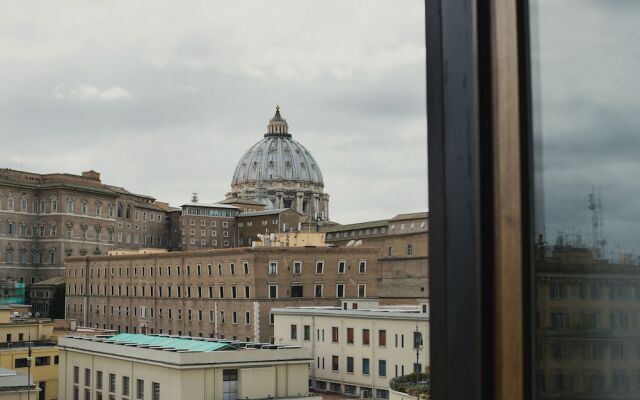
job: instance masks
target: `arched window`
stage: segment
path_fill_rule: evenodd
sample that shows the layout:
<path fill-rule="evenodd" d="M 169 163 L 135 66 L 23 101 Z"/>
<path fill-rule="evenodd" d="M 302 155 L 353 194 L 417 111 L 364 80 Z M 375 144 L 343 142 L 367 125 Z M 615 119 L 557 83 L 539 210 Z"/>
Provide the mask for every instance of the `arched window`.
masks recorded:
<path fill-rule="evenodd" d="M 413 255 L 413 248 L 412 244 L 408 244 L 407 247 L 407 255 L 409 256 Z"/>
<path fill-rule="evenodd" d="M 51 249 L 49 252 L 49 264 L 55 264 L 56 262 L 56 253 L 55 249 Z"/>
<path fill-rule="evenodd" d="M 88 212 L 88 203 L 85 201 L 82 202 L 81 211 L 83 215 L 86 215 Z"/>
<path fill-rule="evenodd" d="M 123 214 L 123 207 L 122 203 L 118 203 L 117 206 L 117 216 L 118 218 L 122 218 Z"/>
<path fill-rule="evenodd" d="M 58 210 L 57 204 L 57 200 L 55 199 L 51 199 L 51 211 L 52 213 L 56 213 Z"/>
<path fill-rule="evenodd" d="M 66 212 L 69 213 L 73 213 L 74 210 L 73 199 L 69 198 L 68 200 L 67 198 L 67 207 Z"/>
<path fill-rule="evenodd" d="M 14 198 L 12 194 L 9 194 L 9 196 L 7 202 L 7 209 L 11 211 L 15 210 L 14 209 Z"/>
<path fill-rule="evenodd" d="M 20 262 L 21 264 L 25 264 L 29 261 L 28 260 L 27 250 L 23 248 L 23 249 L 20 250 Z"/>
<path fill-rule="evenodd" d="M 391 257 L 393 254 L 393 248 L 392 246 L 388 246 L 387 256 Z"/>
<path fill-rule="evenodd" d="M 126 212 L 126 219 L 130 219 L 131 217 L 131 209 L 130 205 L 127 205 Z"/>

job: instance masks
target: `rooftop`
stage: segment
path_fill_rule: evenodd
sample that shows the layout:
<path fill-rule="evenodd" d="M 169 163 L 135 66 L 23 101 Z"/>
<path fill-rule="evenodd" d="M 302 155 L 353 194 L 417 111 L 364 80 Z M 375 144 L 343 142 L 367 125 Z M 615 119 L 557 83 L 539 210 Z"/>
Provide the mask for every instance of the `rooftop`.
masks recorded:
<path fill-rule="evenodd" d="M 183 336 L 131 334 L 124 333 L 111 336 L 67 336 L 59 338 L 58 347 L 64 351 L 76 351 L 100 354 L 104 357 L 133 360 L 142 363 L 160 363 L 175 368 L 212 367 L 216 364 L 223 365 L 235 365 L 260 362 L 281 363 L 297 362 L 306 363 L 311 361 L 309 350 L 296 346 L 225 340 Z"/>
<path fill-rule="evenodd" d="M 54 277 L 49 279 L 48 279 L 34 283 L 30 285 L 30 288 L 34 288 L 36 287 L 54 285 L 52 286 L 58 285 L 62 285 L 66 282 L 64 277 Z"/>
<path fill-rule="evenodd" d="M 363 229 L 375 227 L 387 227 L 389 220 L 376 220 L 374 221 L 370 221 L 358 223 L 350 224 L 338 225 L 334 225 L 325 227 L 322 231 L 329 233 L 346 231 L 358 229 Z"/>
<path fill-rule="evenodd" d="M 271 215 L 279 214 L 283 212 L 292 209 L 286 208 L 283 208 L 279 209 L 268 210 L 260 211 L 246 212 L 242 212 L 237 216 L 240 217 L 250 217 L 254 216 Z"/>
<path fill-rule="evenodd" d="M 26 390 L 28 386 L 32 389 L 35 388 L 35 384 L 31 383 L 29 386 L 29 380 L 26 374 L 19 373 L 13 370 L 4 368 L 0 368 L 0 391 L 6 392 L 9 391 L 14 391 L 22 389 Z"/>
<path fill-rule="evenodd" d="M 183 207 L 193 207 L 212 208 L 216 208 L 229 209 L 238 210 L 239 208 L 235 206 L 226 204 L 218 203 L 204 203 L 199 202 L 195 203 L 187 203 L 180 206 Z"/>
<path fill-rule="evenodd" d="M 428 212 L 417 212 L 415 213 L 411 213 L 399 214 L 393 217 L 390 221 L 412 220 L 419 219 L 426 219 L 430 216 Z"/>
<path fill-rule="evenodd" d="M 420 306 L 416 305 L 408 306 L 383 306 L 369 309 L 345 310 L 339 307 L 327 306 L 294 307 L 278 308 L 272 308 L 271 311 L 274 315 L 299 315 L 312 316 L 343 317 L 373 319 L 419 320 L 429 321 L 429 314 L 421 312 Z"/>

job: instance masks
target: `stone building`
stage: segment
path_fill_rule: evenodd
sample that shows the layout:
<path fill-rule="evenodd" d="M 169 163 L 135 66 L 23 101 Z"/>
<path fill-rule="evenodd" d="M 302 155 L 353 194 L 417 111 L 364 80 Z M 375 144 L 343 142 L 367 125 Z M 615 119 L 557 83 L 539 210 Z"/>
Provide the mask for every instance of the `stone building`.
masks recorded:
<path fill-rule="evenodd" d="M 405 303 L 411 299 L 424 299 L 428 297 L 428 212 L 423 212 L 415 213 L 399 214 L 388 220 L 379 220 L 360 223 L 340 225 L 333 225 L 322 227 L 321 231 L 326 233 L 325 239 L 327 243 L 342 247 L 346 247 L 362 245 L 377 248 L 379 252 L 380 275 L 378 284 L 379 296 L 384 303 Z"/>
<path fill-rule="evenodd" d="M 29 288 L 29 303 L 31 304 L 34 315 L 44 318 L 61 318 L 65 315 L 51 316 L 51 307 L 56 291 L 57 290 L 64 294 L 64 276 L 57 277 L 51 278 L 31 284 Z M 62 313 L 61 306 L 60 309 Z"/>
<path fill-rule="evenodd" d="M 308 351 L 297 346 L 272 346 L 259 343 L 235 343 L 223 340 L 124 333 L 107 337 L 65 337 L 60 339 L 60 384 L 58 394 L 58 399 L 119 399 L 184 400 L 217 399 L 229 400 L 242 399 L 298 399 L 319 400 L 321 397 L 309 397 L 307 385 L 311 359 Z"/>
<path fill-rule="evenodd" d="M 277 106 L 275 115 L 269 122 L 264 138 L 250 148 L 240 159 L 236 167 L 231 184 L 231 191 L 226 195 L 227 201 L 239 201 L 236 199 L 248 199 L 265 204 L 267 209 L 278 209 L 289 208 L 315 220 L 329 220 L 329 195 L 324 192 L 324 184 L 322 174 L 319 166 L 308 150 L 301 144 L 293 139 L 289 131 L 287 122 L 281 115 Z"/>
<path fill-rule="evenodd" d="M 104 254 L 112 248 L 167 247 L 168 231 L 166 220 L 167 204 L 158 202 L 152 197 L 135 194 L 119 187 L 103 184 L 100 179 L 100 174 L 94 171 L 84 172 L 80 175 L 64 174 L 39 174 L 0 168 L 0 279 L 12 279 L 19 282 L 32 283 L 43 279 L 63 275 L 64 257 L 78 255 L 95 255 Z"/>
<path fill-rule="evenodd" d="M 258 235 L 274 233 L 283 233 L 298 229 L 300 225 L 302 215 L 299 213 L 290 209 L 275 209 L 271 210 L 248 212 L 243 212 L 237 215 L 237 230 L 238 236 L 237 247 L 251 246 L 253 242 L 258 241 Z"/>
<path fill-rule="evenodd" d="M 301 346 L 310 350 L 314 357 L 310 373 L 310 387 L 317 391 L 323 391 L 363 398 L 389 399 L 390 379 L 417 371 L 425 372 L 429 365 L 429 323 L 428 308 L 422 305 L 404 306 L 379 306 L 376 302 L 348 300 L 351 307 L 294 307 L 273 309 L 275 321 L 275 343 Z"/>
<path fill-rule="evenodd" d="M 66 317 L 77 320 L 81 325 L 112 329 L 122 332 L 170 334 L 246 340 L 267 341 L 273 337 L 273 321 L 269 310 L 274 307 L 321 305 L 337 306 L 343 297 L 377 298 L 377 279 L 379 274 L 378 249 L 364 247 L 256 247 L 115 256 L 71 257 L 67 259 L 66 293 Z"/>
<path fill-rule="evenodd" d="M 192 202 L 181 206 L 182 211 L 178 221 L 179 234 L 181 238 L 181 250 L 187 250 L 238 247 L 236 231 L 236 218 L 241 211 L 235 206 L 217 203 L 209 204 L 196 202 Z"/>

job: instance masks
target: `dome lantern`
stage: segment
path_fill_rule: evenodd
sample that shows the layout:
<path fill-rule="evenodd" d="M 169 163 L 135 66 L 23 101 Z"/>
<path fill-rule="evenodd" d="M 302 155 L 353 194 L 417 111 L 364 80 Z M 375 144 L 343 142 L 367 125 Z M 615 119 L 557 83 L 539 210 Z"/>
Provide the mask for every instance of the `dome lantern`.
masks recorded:
<path fill-rule="evenodd" d="M 263 136 L 267 137 L 272 136 L 281 136 L 292 137 L 288 132 L 288 125 L 286 119 L 282 118 L 279 105 L 276 105 L 276 111 L 274 117 L 270 119 L 268 126 L 268 132 Z"/>

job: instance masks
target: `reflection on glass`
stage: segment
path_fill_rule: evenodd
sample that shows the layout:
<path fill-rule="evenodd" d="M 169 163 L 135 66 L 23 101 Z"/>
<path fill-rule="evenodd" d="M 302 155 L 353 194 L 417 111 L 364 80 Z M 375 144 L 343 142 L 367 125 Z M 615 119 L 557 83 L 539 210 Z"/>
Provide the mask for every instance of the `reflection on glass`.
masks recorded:
<path fill-rule="evenodd" d="M 542 399 L 640 399 L 640 28 L 640 2 L 621 0 L 531 0 L 533 101 L 534 122 L 535 208 L 536 239 L 535 243 L 536 301 L 536 398 Z"/>

